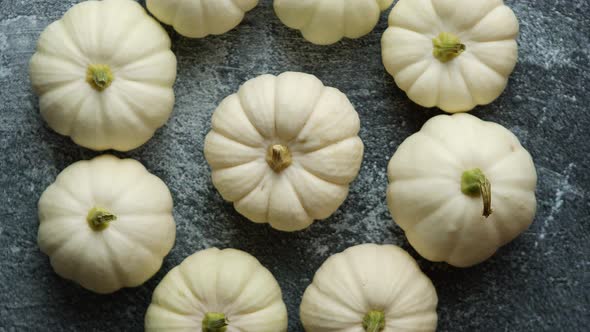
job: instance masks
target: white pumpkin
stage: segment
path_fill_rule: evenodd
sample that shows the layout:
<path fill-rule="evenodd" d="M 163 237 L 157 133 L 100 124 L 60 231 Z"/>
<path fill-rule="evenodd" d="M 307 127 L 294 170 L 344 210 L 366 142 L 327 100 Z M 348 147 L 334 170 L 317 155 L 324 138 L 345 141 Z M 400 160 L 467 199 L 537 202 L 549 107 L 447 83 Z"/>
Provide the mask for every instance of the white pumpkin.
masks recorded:
<path fill-rule="evenodd" d="M 451 113 L 471 110 L 477 105 L 488 104 L 498 98 L 505 88 L 517 61 L 518 52 L 516 40 L 519 30 L 518 22 L 512 10 L 500 0 L 400 0 L 394 7 L 389 18 L 389 26 L 382 38 L 382 54 L 385 67 L 394 78 L 397 85 L 416 103 L 425 107 L 437 107 Z"/>
<path fill-rule="evenodd" d="M 127 0 L 84 1 L 73 7 L 59 20 L 48 26 L 39 38 L 36 52 L 30 61 L 30 75 L 33 87 L 39 97 L 41 115 L 56 132 L 71 137 L 76 144 L 95 150 L 114 149 L 124 151 L 136 148 L 150 139 L 158 128 L 165 124 L 171 113 L 174 103 L 173 85 L 176 77 L 176 58 L 170 49 L 171 43 L 166 31 L 135 1 Z"/>
<path fill-rule="evenodd" d="M 495 123 L 482 121 L 468 114 L 457 114 L 453 116 L 441 115 L 428 121 L 419 132 L 409 137 L 401 144 L 389 163 L 388 205 L 395 221 L 405 232 L 411 245 L 424 257 L 432 261 L 445 261 L 454 266 L 465 267 L 480 263 L 494 254 L 498 248 L 511 241 L 530 226 L 534 218 L 536 207 L 535 192 L 537 177 L 532 158 L 510 131 Z"/>
<path fill-rule="evenodd" d="M 358 135 L 360 124 L 358 115 L 345 95 L 335 88 L 326 87 L 313 75 L 289 72 L 278 76 L 262 75 L 245 83 L 237 93 L 225 98 L 214 113 L 212 119 L 212 129 L 205 139 L 205 156 L 212 169 L 213 183 L 225 200 L 233 202 L 237 211 L 252 221 L 259 223 L 269 223 L 274 228 L 285 231 L 294 231 L 306 228 L 316 219 L 327 219 L 343 202 L 348 194 L 349 184 L 358 174 L 363 154 L 363 144 Z"/>
<path fill-rule="evenodd" d="M 330 257 L 315 274 L 312 284 L 306 289 L 301 303 L 300 314 L 303 325 L 307 332 L 339 332 L 343 331 L 356 332 L 426 332 L 435 331 L 437 323 L 436 309 L 438 300 L 436 291 L 429 278 L 421 271 L 413 258 L 406 252 L 397 246 L 389 245 L 364 244 L 352 247 Z"/>
<path fill-rule="evenodd" d="M 197 252 L 184 260 L 181 264 L 170 271 L 156 288 L 145 318 L 145 332 L 170 331 L 239 332 L 287 332 L 287 313 L 279 285 L 271 273 L 254 257 L 240 250 L 211 248 Z"/>
<path fill-rule="evenodd" d="M 157 177 L 151 174 L 137 161 L 130 159 L 121 160 L 111 155 L 104 155 L 88 161 L 79 161 L 64 169 L 53 184 L 49 186 L 41 196 L 38 206 L 40 225 L 38 233 L 38 243 L 42 252 L 48 255 L 55 272 L 64 278 L 75 281 L 85 288 L 98 293 L 111 293 L 123 287 L 133 287 L 141 285 L 159 270 L 165 257 L 171 249 L 175 240 L 175 224 L 172 214 L 172 197 L 166 185 Z"/>
<path fill-rule="evenodd" d="M 324 45 L 336 43 L 345 37 L 355 39 L 366 35 L 372 31 L 378 23 L 381 12 L 387 9 L 394 2 L 392 0 L 274 0 L 274 10 L 281 21 L 287 26 L 294 29 L 300 30 L 305 39 L 315 44 Z"/>
<path fill-rule="evenodd" d="M 224 34 L 237 26 L 243 20 L 245 13 L 253 9 L 258 4 L 258 0 L 146 0 L 148 10 L 157 18 L 168 25 L 172 25 L 177 32 L 184 36 L 192 38 L 202 38 L 211 34 L 216 35 Z"/>

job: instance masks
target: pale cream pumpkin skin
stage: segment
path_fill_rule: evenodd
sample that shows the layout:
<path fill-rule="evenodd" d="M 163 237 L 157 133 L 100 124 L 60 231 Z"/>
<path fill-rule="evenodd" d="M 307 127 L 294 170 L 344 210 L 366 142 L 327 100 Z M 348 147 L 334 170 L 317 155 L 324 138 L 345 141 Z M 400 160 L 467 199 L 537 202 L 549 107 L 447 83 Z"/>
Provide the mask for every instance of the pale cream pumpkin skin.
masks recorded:
<path fill-rule="evenodd" d="M 516 64 L 518 55 L 517 39 L 519 30 L 519 24 L 513 11 L 500 0 L 399 0 L 389 16 L 389 27 L 382 36 L 382 57 L 386 69 L 393 76 L 398 87 L 405 91 L 410 99 L 423 107 L 437 107 L 448 113 L 471 111 L 475 106 L 489 104 L 501 95 Z"/>
<path fill-rule="evenodd" d="M 94 150 L 112 149 L 126 151 L 139 147 L 152 137 L 157 128 L 165 124 L 172 111 L 174 103 L 173 85 L 176 77 L 176 56 L 170 51 L 171 42 L 166 32 L 137 2 L 129 0 L 84 1 L 74 6 L 59 20 L 49 25 L 39 38 L 36 51 L 30 62 L 30 75 L 33 88 L 39 96 L 41 114 L 52 129 L 63 135 L 70 136 L 75 143 Z"/>
<path fill-rule="evenodd" d="M 147 9 L 157 18 L 168 25 L 172 25 L 177 32 L 184 36 L 191 38 L 201 38 L 211 35 L 218 35 L 226 33 L 236 27 L 243 19 L 246 13 L 254 8 L 258 4 L 258 0 L 146 0 Z"/>
<path fill-rule="evenodd" d="M 521 145 L 516 136 L 499 124 L 484 121 L 467 114 L 457 114 L 452 116 L 443 115 L 437 116 L 428 121 L 419 132 L 409 137 L 401 144 L 389 163 L 388 172 L 389 183 L 387 197 L 389 208 L 395 222 L 404 230 L 411 245 L 424 257 L 432 261 L 444 261 L 459 267 L 466 267 L 485 261 L 501 247 L 511 241 L 530 226 L 534 218 L 536 210 L 535 192 L 537 180 L 536 170 L 531 156 Z M 472 193 L 462 190 L 470 179 L 477 179 L 478 172 L 482 174 L 490 184 L 491 202 L 488 211 L 484 212 L 485 190 L 479 190 L 478 181 L 473 181 L 474 189 Z"/>
<path fill-rule="evenodd" d="M 366 35 L 372 31 L 378 22 L 381 13 L 391 6 L 394 0 L 337 0 L 274 0 L 274 10 L 281 21 L 290 28 L 300 30 L 304 38 L 312 43 L 320 45 L 327 45 L 335 43 L 344 38 L 356 39 Z"/>
<path fill-rule="evenodd" d="M 243 332 L 287 332 L 287 312 L 279 285 L 271 273 L 254 257 L 240 250 L 212 248 L 200 251 L 190 256 L 168 273 L 156 288 L 145 318 L 145 331 L 150 332 L 166 331 Z M 224 323 L 226 329 L 214 328 L 216 323 Z"/>
<path fill-rule="evenodd" d="M 212 129 L 205 139 L 205 156 L 212 170 L 213 183 L 225 200 L 233 202 L 237 211 L 252 221 L 259 223 L 269 223 L 274 228 L 285 231 L 294 231 L 306 228 L 316 219 L 325 219 L 334 213 L 347 197 L 350 182 L 354 180 L 360 169 L 364 146 L 358 135 L 360 124 L 358 115 L 346 96 L 335 88 L 326 87 L 313 75 L 289 72 L 278 76 L 262 75 L 245 83 L 236 94 L 231 95 L 222 101 L 212 117 Z"/>
<path fill-rule="evenodd" d="M 306 289 L 301 303 L 300 314 L 303 325 L 307 332 L 338 332 L 342 331 L 359 332 L 428 332 L 435 331 L 437 324 L 437 315 L 436 311 L 438 300 L 435 288 L 430 280 L 420 269 L 413 258 L 398 246 L 388 245 L 364 244 L 349 248 L 328 258 L 315 274 L 312 284 Z"/>
<path fill-rule="evenodd" d="M 99 293 L 111 293 L 123 287 L 133 287 L 141 285 L 159 270 L 164 259 L 174 244 L 176 231 L 172 211 L 172 197 L 166 185 L 157 177 L 151 174 L 137 161 L 130 159 L 119 159 L 110 155 L 104 155 L 88 161 L 79 161 L 64 169 L 58 176 L 55 182 L 46 189 L 39 200 L 38 209 L 40 224 L 38 234 L 38 243 L 42 252 L 49 256 L 53 270 L 62 277 L 74 281 L 89 290 Z"/>

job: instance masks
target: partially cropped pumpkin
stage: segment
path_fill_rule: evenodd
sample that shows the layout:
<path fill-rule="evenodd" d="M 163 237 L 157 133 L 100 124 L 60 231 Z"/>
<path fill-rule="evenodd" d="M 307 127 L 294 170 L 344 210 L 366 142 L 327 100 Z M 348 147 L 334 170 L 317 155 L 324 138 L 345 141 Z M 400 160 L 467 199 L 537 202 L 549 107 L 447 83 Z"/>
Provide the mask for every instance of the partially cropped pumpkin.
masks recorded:
<path fill-rule="evenodd" d="M 319 0 L 274 0 L 274 10 L 281 21 L 287 26 L 294 29 L 300 30 L 304 38 L 312 43 L 322 45 L 333 44 L 346 37 L 355 39 L 366 35 L 372 31 L 378 22 L 381 12 L 387 9 L 392 4 L 393 0 Z"/>
<path fill-rule="evenodd" d="M 395 221 L 404 231 L 411 245 L 424 257 L 432 261 L 445 261 L 454 266 L 465 267 L 480 263 L 491 256 L 502 246 L 511 241 L 531 225 L 536 211 L 535 191 L 537 176 L 532 158 L 510 131 L 496 123 L 486 122 L 467 114 L 458 114 L 451 116 L 443 115 L 437 116 L 428 121 L 419 132 L 409 137 L 401 144 L 389 163 L 388 205 Z"/>
<path fill-rule="evenodd" d="M 397 85 L 405 92 L 411 100 L 424 107 L 437 107 L 451 113 L 471 110 L 477 105 L 488 104 L 498 98 L 505 88 L 517 61 L 518 51 L 516 40 L 520 28 L 514 12 L 500 0 L 400 0 L 394 7 L 389 17 L 389 27 L 382 36 L 382 54 L 385 67 L 394 78 Z"/>
<path fill-rule="evenodd" d="M 437 315 L 436 310 L 438 299 L 432 282 L 419 268 L 414 259 L 407 252 L 396 246 L 388 245 L 365 244 L 349 248 L 343 252 L 332 256 L 321 266 L 314 276 L 312 284 L 306 289 L 301 303 L 300 314 L 303 325 L 307 332 L 430 332 L 435 331 L 437 324 Z"/>
<path fill-rule="evenodd" d="M 211 248 L 197 252 L 184 260 L 181 264 L 170 271 L 156 288 L 145 318 L 145 332 L 188 331 L 217 332 L 287 332 L 287 312 L 279 285 L 271 273 L 254 257 L 240 250 Z"/>
<path fill-rule="evenodd" d="M 172 87 L 176 77 L 176 56 L 170 51 L 171 42 L 166 32 L 137 2 L 129 0 L 83 1 L 70 9 L 63 18 L 49 25 L 39 38 L 37 49 L 30 62 L 30 74 L 33 87 L 39 98 L 41 114 L 52 129 L 63 135 L 69 136 L 79 145 L 96 150 L 112 149 L 125 151 L 139 147 L 152 137 L 157 128 L 165 124 L 172 111 L 175 99 Z"/>
<path fill-rule="evenodd" d="M 151 174 L 137 161 L 130 159 L 122 160 L 110 155 L 104 155 L 88 161 L 76 162 L 62 171 L 52 185 L 47 188 L 40 198 L 38 209 L 40 224 L 38 234 L 38 242 L 42 251 L 48 255 L 55 272 L 64 278 L 75 281 L 85 288 L 98 293 L 111 293 L 123 287 L 133 287 L 141 285 L 160 269 L 163 259 L 171 249 L 175 240 L 175 224 L 172 214 L 172 197 L 166 185 L 157 177 Z"/>
<path fill-rule="evenodd" d="M 345 95 L 335 88 L 326 87 L 314 75 L 289 72 L 277 76 L 263 75 L 245 83 L 238 92 L 224 99 L 212 116 L 212 129 L 205 139 L 205 156 L 212 169 L 213 183 L 226 201 L 233 202 L 237 211 L 256 223 L 268 223 L 276 229 L 287 231 L 300 230 L 307 227 L 316 219 L 325 219 L 337 210 L 347 196 L 350 183 L 358 174 L 363 154 L 363 144 L 358 135 L 360 124 L 358 115 Z"/>
<path fill-rule="evenodd" d="M 177 32 L 184 36 L 192 38 L 201 38 L 211 35 L 218 35 L 226 33 L 237 26 L 243 20 L 245 13 L 251 10 L 258 4 L 258 0 L 146 0 L 148 10 L 157 18 L 161 21 L 167 24 L 172 25 Z"/>

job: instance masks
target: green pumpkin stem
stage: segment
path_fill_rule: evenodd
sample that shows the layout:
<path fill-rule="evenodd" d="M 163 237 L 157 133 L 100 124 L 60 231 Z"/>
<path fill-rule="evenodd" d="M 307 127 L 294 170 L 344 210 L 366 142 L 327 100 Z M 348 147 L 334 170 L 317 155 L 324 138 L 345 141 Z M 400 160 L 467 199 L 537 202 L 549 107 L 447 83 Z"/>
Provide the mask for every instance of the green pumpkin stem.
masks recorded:
<path fill-rule="evenodd" d="M 114 79 L 113 73 L 108 65 L 100 64 L 93 64 L 88 66 L 86 76 L 86 80 L 95 90 L 102 91 L 109 87 Z"/>
<path fill-rule="evenodd" d="M 479 168 L 477 168 L 470 170 L 466 171 L 462 174 L 461 181 L 461 190 L 465 195 L 472 196 L 477 196 L 481 195 L 483 202 L 483 211 L 482 213 L 485 218 L 489 217 L 493 211 L 491 205 L 491 201 L 492 197 L 491 192 L 491 183 L 484 174 Z"/>
<path fill-rule="evenodd" d="M 86 219 L 89 225 L 93 230 L 97 231 L 101 231 L 107 228 L 110 223 L 118 218 L 116 216 L 107 210 L 103 208 L 97 207 L 93 207 L 89 212 Z"/>
<path fill-rule="evenodd" d="M 288 148 L 284 145 L 279 144 L 275 144 L 270 146 L 267 151 L 266 160 L 271 169 L 275 172 L 279 173 L 291 165 L 292 161 L 292 156 Z"/>
<path fill-rule="evenodd" d="M 224 313 L 210 312 L 205 315 L 202 321 L 202 332 L 226 332 L 227 328 L 227 323 Z"/>
<path fill-rule="evenodd" d="M 466 46 L 462 44 L 459 38 L 453 34 L 445 32 L 441 32 L 437 37 L 433 39 L 433 54 L 435 58 L 444 63 L 452 60 L 458 56 L 466 50 Z"/>
<path fill-rule="evenodd" d="M 366 314 L 363 320 L 363 327 L 366 332 L 378 332 L 382 331 L 385 327 L 385 314 L 381 311 L 373 310 Z"/>

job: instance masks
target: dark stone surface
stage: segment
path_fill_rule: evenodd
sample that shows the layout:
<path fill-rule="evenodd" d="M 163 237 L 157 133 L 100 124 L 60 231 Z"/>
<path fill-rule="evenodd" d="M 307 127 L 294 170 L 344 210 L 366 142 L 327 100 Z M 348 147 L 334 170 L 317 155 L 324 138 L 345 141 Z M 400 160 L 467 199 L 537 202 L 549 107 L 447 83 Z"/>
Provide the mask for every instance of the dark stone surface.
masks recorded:
<path fill-rule="evenodd" d="M 167 271 L 197 250 L 212 246 L 241 248 L 253 254 L 274 273 L 282 287 L 289 310 L 290 331 L 302 331 L 297 312 L 301 296 L 317 268 L 328 256 L 352 245 L 369 242 L 398 244 L 410 251 L 435 284 L 439 295 L 439 331 L 587 331 L 590 324 L 590 207 L 588 192 L 590 185 L 590 138 L 589 89 L 590 4 L 589 0 L 507 0 L 521 22 L 520 60 L 504 94 L 490 106 L 478 108 L 473 114 L 499 123 L 514 131 L 534 157 L 539 175 L 537 218 L 531 228 L 485 263 L 465 270 L 424 261 L 409 246 L 400 229 L 391 220 L 385 203 L 386 165 L 399 143 L 439 111 L 423 109 L 409 101 L 383 69 L 380 59 L 380 37 L 386 26 L 385 13 L 376 31 L 357 41 L 348 40 L 329 47 L 313 46 L 282 25 L 273 14 L 271 0 L 263 0 L 238 28 L 225 35 L 198 40 L 184 39 L 169 29 L 179 62 L 179 74 L 176 86 L 177 103 L 171 120 L 145 146 L 121 155 L 138 159 L 168 184 L 174 196 L 178 240 L 160 272 L 140 288 L 122 290 L 110 296 L 95 295 L 56 276 L 35 242 L 38 225 L 36 204 L 43 191 L 66 165 L 98 154 L 80 147 L 49 129 L 39 116 L 38 101 L 31 91 L 26 67 L 41 31 L 77 1 L 0 0 L 0 216 L 0 331 L 140 331 L 152 291 Z M 329 220 L 317 223 L 304 232 L 286 234 L 247 221 L 223 201 L 211 184 L 209 169 L 203 157 L 203 139 L 210 126 L 210 116 L 217 104 L 246 80 L 264 73 L 277 74 L 288 70 L 314 73 L 326 84 L 345 91 L 360 114 L 366 153 L 362 169 L 345 204 Z"/>

